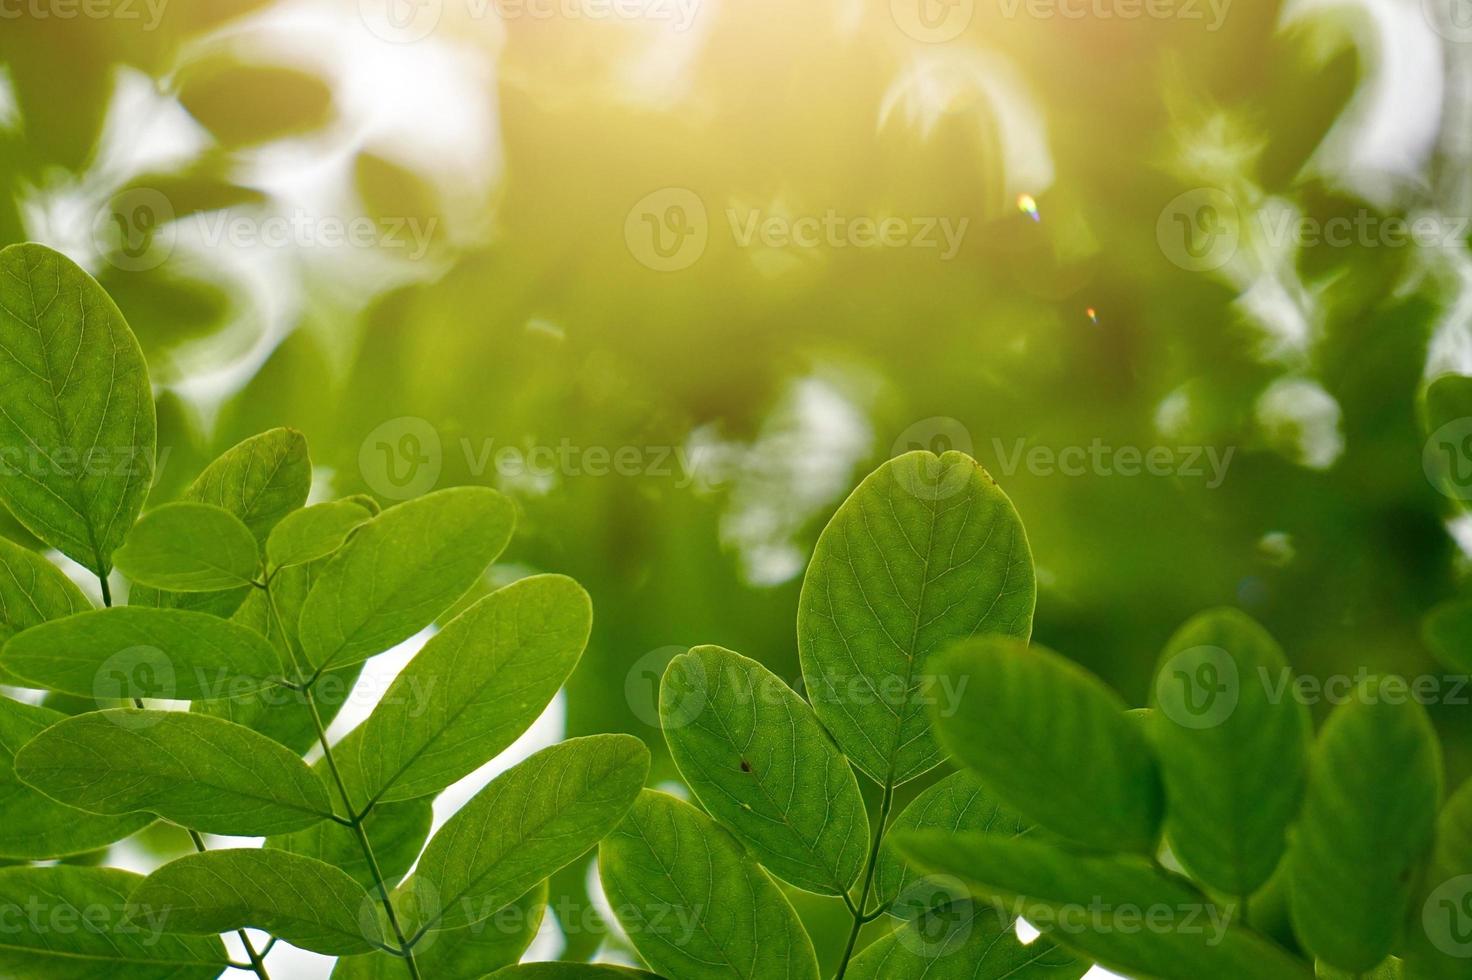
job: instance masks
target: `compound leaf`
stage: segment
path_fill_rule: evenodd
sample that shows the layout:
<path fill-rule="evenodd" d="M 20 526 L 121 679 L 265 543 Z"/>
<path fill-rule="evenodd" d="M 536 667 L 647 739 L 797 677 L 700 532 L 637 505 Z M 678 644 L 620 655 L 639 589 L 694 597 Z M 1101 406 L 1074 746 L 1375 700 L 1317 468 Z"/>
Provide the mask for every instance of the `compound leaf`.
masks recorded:
<path fill-rule="evenodd" d="M 151 823 L 153 818 L 146 814 L 107 816 L 89 813 L 55 801 L 19 780 L 14 771 L 14 757 L 19 749 L 42 731 L 64 719 L 65 715 L 44 707 L 0 697 L 0 812 L 6 815 L 0 823 L 0 858 L 42 860 L 84 853 L 103 847 L 134 833 Z"/>
<path fill-rule="evenodd" d="M 1144 857 L 1104 855 L 1029 839 L 1006 839 L 995 835 L 924 830 L 896 834 L 896 844 L 917 866 L 954 877 L 977 897 L 1002 909 L 1011 917 L 1022 917 L 1049 936 L 1112 970 L 1172 980 L 1308 980 L 1313 974 L 1304 964 L 1259 935 L 1232 923 L 1236 906 L 1218 904 L 1182 879 L 1160 870 Z"/>
<path fill-rule="evenodd" d="M 1049 830 L 1083 844 L 1104 849 L 1153 853 L 1162 812 L 1162 794 L 1157 770 L 1140 724 L 1127 716 L 1124 702 L 1099 679 L 1056 653 L 1008 638 L 992 637 L 960 643 L 940 658 L 935 669 L 960 699 L 954 707 L 938 702 L 936 725 L 942 744 L 1009 808 Z"/>
<path fill-rule="evenodd" d="M 540 575 L 519 580 L 477 601 L 438 632 L 397 676 L 370 717 L 344 739 L 334 753 L 357 806 L 371 800 L 401 800 L 434 794 L 487 762 L 511 744 L 539 716 L 578 663 L 592 628 L 592 607 L 586 592 L 572 579 L 554 575 Z"/>
<path fill-rule="evenodd" d="M 248 927 L 262 929 L 300 948 L 332 956 L 365 952 L 382 945 L 383 936 L 372 897 L 347 874 L 321 861 L 275 849 L 222 849 L 189 855 L 164 865 L 149 875 L 132 895 L 130 917 L 153 916 L 165 921 L 172 932 L 198 935 L 222 933 Z"/>
<path fill-rule="evenodd" d="M 486 487 L 459 487 L 438 491 L 390 508 L 361 527 L 323 570 L 303 604 L 299 625 L 300 641 L 309 663 L 319 669 L 362 661 L 412 636 L 473 585 L 509 541 L 514 519 L 512 504 L 501 494 Z"/>
<path fill-rule="evenodd" d="M 1288 858 L 1291 877 L 1291 907 L 1294 930 L 1305 948 L 1326 964 L 1350 972 L 1369 971 L 1394 951 L 1409 910 L 1419 868 L 1432 845 L 1442 788 L 1440 748 L 1425 709 L 1411 698 L 1405 680 L 1378 677 L 1359 686 L 1352 700 L 1333 711 L 1315 743 L 1303 806 Z"/>
<path fill-rule="evenodd" d="M 124 919 L 133 892 L 144 880 L 142 876 L 117 869 L 60 865 L 47 867 L 12 867 L 0 869 L 0 916 L 8 925 L 0 935 L 0 976 L 13 980 L 211 980 L 225 971 L 230 959 L 218 936 L 178 936 L 165 929 L 173 923 L 144 915 L 131 922 Z M 55 923 L 70 923 L 72 928 L 56 928 Z M 38 923 L 30 918 L 35 915 L 44 916 Z"/>
<path fill-rule="evenodd" d="M 116 815 L 147 811 L 197 831 L 229 835 L 264 835 L 304 828 L 332 815 L 325 785 L 298 756 L 254 731 L 221 720 L 187 712 L 112 709 L 69 717 L 43 731 L 20 749 L 15 758 L 15 771 L 22 780 L 54 799 L 96 813 Z"/>
<path fill-rule="evenodd" d="M 136 524 L 114 557 L 118 569 L 132 581 L 151 587 L 181 592 L 213 592 L 250 585 L 259 568 L 259 549 L 249 529 L 232 513 L 214 505 L 179 501 L 153 509 Z"/>
<path fill-rule="evenodd" d="M 112 556 L 137 517 L 153 481 L 157 418 L 142 350 L 118 308 L 92 277 L 62 254 L 37 244 L 20 244 L 0 250 L 0 396 L 0 448 L 6 453 L 11 473 L 0 482 L 0 498 L 28 531 L 101 577 L 111 569 Z"/>
<path fill-rule="evenodd" d="M 853 763 L 878 783 L 901 784 L 944 760 L 924 708 L 931 657 L 950 641 L 994 631 L 1025 640 L 1030 636 L 1036 592 L 1032 561 L 1024 529 L 1009 499 L 979 464 L 965 454 L 912 452 L 887 462 L 867 477 L 841 506 L 820 536 L 802 586 L 798 618 L 798 644 L 805 687 L 818 715 Z"/>
<path fill-rule="evenodd" d="M 1227 895 L 1249 897 L 1270 878 L 1285 851 L 1287 827 L 1296 817 L 1303 793 L 1312 728 L 1307 706 L 1285 692 L 1291 678 L 1289 665 L 1273 638 L 1253 620 L 1236 610 L 1224 609 L 1204 613 L 1185 624 L 1167 644 L 1156 675 L 1150 730 L 1166 793 L 1166 832 L 1174 854 L 1195 879 Z"/>
<path fill-rule="evenodd" d="M 643 791 L 623 824 L 600 845 L 600 878 L 614 911 L 643 959 L 659 973 L 687 980 L 818 980 L 818 967 L 811 942 L 788 899 L 731 834 L 695 808 L 662 792 Z"/>
<path fill-rule="evenodd" d="M 854 980 L 1047 980 L 1079 980 L 1091 966 L 1043 937 L 1025 946 L 1016 935 L 1014 920 L 995 908 L 962 900 L 924 910 L 866 948 L 853 960 L 845 977 Z"/>
<path fill-rule="evenodd" d="M 11 637 L 0 651 L 0 668 L 26 684 L 82 697 L 204 700 L 242 696 L 271 686 L 283 677 L 279 655 L 266 638 L 248 628 L 200 612 L 139 607 L 117 607 L 83 612 L 37 625 Z"/>
<path fill-rule="evenodd" d="M 419 904 L 422 917 L 415 931 L 458 928 L 488 917 L 590 849 L 620 823 L 640 791 L 649 770 L 650 754 L 642 742 L 629 735 L 596 735 L 572 740 L 544 749 L 494 779 L 458 811 L 431 839 L 412 877 L 398 890 Z"/>
<path fill-rule="evenodd" d="M 363 824 L 385 883 L 392 888 L 413 865 L 429 835 L 433 818 L 432 802 L 426 799 L 380 804 L 364 819 Z M 373 891 L 377 885 L 372 869 L 353 830 L 334 821 L 323 821 L 305 829 L 268 838 L 265 846 L 285 850 L 322 861 L 344 871 L 367 890 Z"/>
<path fill-rule="evenodd" d="M 749 848 L 772 873 L 797 886 L 814 892 L 835 895 L 845 893 L 859 876 L 867 853 L 870 826 L 854 772 L 823 730 L 813 710 L 777 676 L 753 660 L 716 646 L 701 646 L 675 658 L 664 673 L 660 694 L 661 724 L 673 758 L 688 785 L 708 811 Z"/>

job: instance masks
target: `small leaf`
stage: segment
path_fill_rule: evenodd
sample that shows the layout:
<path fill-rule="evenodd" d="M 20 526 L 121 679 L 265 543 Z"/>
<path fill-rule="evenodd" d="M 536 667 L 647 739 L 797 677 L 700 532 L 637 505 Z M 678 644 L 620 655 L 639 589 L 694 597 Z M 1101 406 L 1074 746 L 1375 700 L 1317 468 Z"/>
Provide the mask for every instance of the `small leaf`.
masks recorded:
<path fill-rule="evenodd" d="M 214 505 L 186 502 L 164 505 L 149 512 L 137 523 L 115 556 L 117 568 L 132 581 L 146 586 L 180 592 L 213 592 L 250 585 L 259 569 L 259 551 L 249 529 L 231 513 Z"/>
<path fill-rule="evenodd" d="M 145 916 L 126 922 L 131 895 L 144 877 L 120 869 L 62 866 L 0 868 L 0 921 L 7 923 L 0 941 L 0 976 L 13 980 L 212 980 L 225 970 L 230 960 L 218 936 L 183 937 L 165 930 L 173 924 Z M 72 923 L 73 928 L 55 928 L 53 923 Z"/>
<path fill-rule="evenodd" d="M 22 780 L 56 800 L 96 813 L 115 815 L 146 811 L 198 831 L 228 835 L 265 835 L 305 828 L 332 814 L 325 785 L 299 757 L 261 735 L 231 723 L 193 713 L 114 709 L 78 715 L 59 722 L 36 736 L 15 755 L 15 770 Z"/>
<path fill-rule="evenodd" d="M 994 834 L 1007 838 L 1024 836 L 1033 830 L 1033 825 L 996 802 L 972 774 L 965 772 L 955 773 L 922 792 L 895 819 L 881 846 L 875 872 L 874 889 L 880 906 L 896 903 L 889 913 L 908 920 L 923 910 L 919 895 L 911 895 L 912 889 L 923 887 L 923 875 L 907 864 L 893 842 L 893 834 L 908 831 L 938 829 L 954 833 L 970 831 Z"/>
<path fill-rule="evenodd" d="M 1294 930 L 1306 949 L 1327 964 L 1351 972 L 1369 971 L 1395 950 L 1410 908 L 1417 871 L 1431 848 L 1442 789 L 1440 747 L 1424 708 L 1409 697 L 1409 686 L 1398 678 L 1378 678 L 1361 685 L 1353 699 L 1333 712 L 1315 743 L 1303 807 L 1289 855 Z"/>
<path fill-rule="evenodd" d="M 1000 633 L 1025 640 L 1030 636 L 1036 593 L 1031 555 L 1021 522 L 1010 501 L 982 467 L 965 454 L 912 452 L 887 462 L 865 479 L 839 509 L 820 536 L 802 586 L 798 618 L 798 644 L 806 690 L 819 717 L 854 764 L 879 783 L 902 784 L 939 764 L 945 756 L 934 739 L 925 706 L 931 657 L 949 642 L 978 634 Z"/>
<path fill-rule="evenodd" d="M 648 749 L 636 738 L 625 735 L 598 735 L 574 739 L 542 750 L 494 779 L 449 819 L 428 844 L 413 876 L 398 891 L 418 903 L 421 918 L 413 927 L 416 932 L 461 927 L 486 918 L 593 847 L 623 819 L 647 778 L 650 762 Z"/>
<path fill-rule="evenodd" d="M 362 661 L 410 637 L 433 621 L 436 615 L 472 586 L 509 541 L 515 514 L 507 497 L 485 487 L 458 487 L 435 492 L 393 507 L 362 526 L 322 572 L 303 605 L 299 627 L 301 644 L 310 664 L 320 669 Z"/>
<path fill-rule="evenodd" d="M 818 980 L 818 967 L 811 942 L 789 900 L 732 835 L 695 808 L 662 792 L 642 791 L 624 823 L 601 844 L 599 858 L 600 876 L 611 906 L 644 961 L 660 973 L 684 980 Z"/>
<path fill-rule="evenodd" d="M 1410 975 L 1420 980 L 1465 980 L 1472 957 L 1472 781 L 1468 781 L 1454 794 L 1439 815 L 1433 854 L 1423 880 L 1420 903 L 1412 907 L 1405 956 Z"/>
<path fill-rule="evenodd" d="M 709 812 L 742 841 L 771 872 L 801 888 L 824 894 L 844 894 L 858 877 L 867 856 L 869 828 L 864 802 L 851 768 L 823 730 L 811 708 L 779 678 L 751 659 L 718 647 L 702 645 L 672 660 L 661 684 L 661 721 L 672 757 L 689 786 Z"/>
<path fill-rule="evenodd" d="M 426 799 L 378 805 L 364 820 L 363 824 L 385 883 L 392 888 L 413 865 L 429 835 L 433 817 L 432 802 Z M 372 891 L 378 886 L 355 831 L 334 821 L 323 821 L 302 830 L 268 838 L 265 847 L 285 850 L 322 861 L 344 871 L 367 890 Z"/>
<path fill-rule="evenodd" d="M 996 909 L 963 900 L 921 912 L 918 916 L 871 944 L 854 958 L 846 975 L 847 980 L 1026 980 L 1079 980 L 1091 967 L 1043 937 L 1025 946 L 1016 936 L 1014 920 Z"/>
<path fill-rule="evenodd" d="M 65 256 L 41 245 L 23 243 L 0 250 L 0 443 L 6 472 L 0 482 L 0 501 L 36 536 L 101 577 L 111 569 L 112 556 L 141 510 L 153 479 L 157 421 L 143 352 L 115 304 L 93 278 Z"/>
<path fill-rule="evenodd" d="M 1472 672 L 1472 599 L 1454 599 L 1442 603 L 1432 609 L 1423 620 L 1422 635 L 1427 646 L 1440 663 L 1451 671 Z"/>
<path fill-rule="evenodd" d="M 369 719 L 346 737 L 334 752 L 357 807 L 370 801 L 410 799 L 435 794 L 501 753 L 535 721 L 577 665 L 591 630 L 592 612 L 589 597 L 575 581 L 562 576 L 542 575 L 521 579 L 477 601 L 433 637 L 395 679 Z"/>
<path fill-rule="evenodd" d="M 1098 678 L 1052 651 L 999 637 L 961 643 L 943 655 L 936 670 L 960 699 L 953 711 L 938 701 L 937 728 L 942 744 L 1009 808 L 1048 829 L 1077 842 L 1098 848 L 1153 853 L 1162 813 L 1162 794 L 1157 770 L 1139 722 L 1127 718 L 1124 702 Z"/>
<path fill-rule="evenodd" d="M 0 668 L 29 685 L 83 697 L 201 700 L 242 696 L 280 682 L 282 669 L 278 653 L 264 637 L 244 627 L 203 613 L 172 609 L 118 607 L 84 612 L 40 624 L 10 638 L 0 652 Z"/>
<path fill-rule="evenodd" d="M 896 846 L 918 865 L 936 873 L 951 875 L 976 896 L 1027 922 L 1112 971 L 1173 980 L 1309 980 L 1310 968 L 1262 937 L 1232 922 L 1237 908 L 1215 902 L 1178 877 L 1164 873 L 1143 857 L 1098 854 L 1032 839 L 1006 839 L 995 835 L 927 830 L 896 834 Z"/>
<path fill-rule="evenodd" d="M 275 849 L 223 849 L 188 855 L 158 868 L 132 893 L 130 918 L 154 917 L 166 922 L 172 932 L 197 935 L 216 934 L 248 927 L 262 929 L 300 948 L 332 956 L 364 952 L 383 945 L 383 936 L 372 897 L 345 873 L 320 861 Z"/>
<path fill-rule="evenodd" d="M 503 908 L 489 918 L 459 929 L 431 932 L 415 948 L 416 964 L 422 976 L 436 980 L 477 980 L 502 967 L 517 963 L 535 938 L 546 911 L 548 885 L 543 881 L 515 902 Z M 404 959 L 382 952 L 340 958 L 331 975 L 332 980 L 405 980 Z"/>
<path fill-rule="evenodd" d="M 539 962 L 507 967 L 491 975 L 487 980 L 665 980 L 657 975 L 624 967 L 596 964 L 552 962 Z"/>
<path fill-rule="evenodd" d="M 79 588 L 58 568 L 41 556 L 0 537 L 0 642 L 35 625 L 92 608 L 91 604 Z"/>
<path fill-rule="evenodd" d="M 1303 793 L 1312 728 L 1307 708 L 1286 689 L 1291 683 L 1290 668 L 1280 648 L 1261 626 L 1237 610 L 1223 609 L 1202 614 L 1184 625 L 1168 643 L 1156 675 L 1150 733 L 1160 765 L 1167 798 L 1166 831 L 1174 854 L 1195 879 L 1230 896 L 1249 897 L 1270 878 L 1285 849 L 1287 828 L 1296 817 Z"/>
<path fill-rule="evenodd" d="M 104 816 L 85 812 L 55 801 L 19 780 L 14 772 L 14 756 L 20 748 L 43 730 L 64 719 L 65 715 L 43 707 L 0 698 L 0 812 L 6 815 L 0 823 L 0 858 L 38 860 L 64 857 L 98 849 L 137 832 L 153 821 L 151 815 Z"/>
<path fill-rule="evenodd" d="M 336 501 L 310 506 L 287 515 L 271 533 L 266 546 L 267 557 L 273 569 L 306 563 L 329 555 L 338 550 L 353 531 L 373 516 L 357 503 L 350 501 Z"/>

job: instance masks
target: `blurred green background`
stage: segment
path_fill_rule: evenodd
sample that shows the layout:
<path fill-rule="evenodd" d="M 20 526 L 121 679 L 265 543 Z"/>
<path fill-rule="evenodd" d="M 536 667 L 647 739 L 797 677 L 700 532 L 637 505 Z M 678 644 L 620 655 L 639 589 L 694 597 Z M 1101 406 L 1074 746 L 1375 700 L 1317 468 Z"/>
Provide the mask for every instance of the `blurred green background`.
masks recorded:
<path fill-rule="evenodd" d="M 72 254 L 111 290 L 145 347 L 158 388 L 163 501 L 221 449 L 271 425 L 294 425 L 310 438 L 321 496 L 368 491 L 388 503 L 438 486 L 488 482 L 514 495 L 522 520 L 501 578 L 544 569 L 575 575 L 595 597 L 595 638 L 566 696 L 568 734 L 627 730 L 651 742 L 661 780 L 674 777 L 651 715 L 655 678 L 674 650 L 707 641 L 748 653 L 797 683 L 794 619 L 802 570 L 817 532 L 853 484 L 879 461 L 907 448 L 968 448 L 1010 492 L 1030 531 L 1041 586 L 1035 638 L 1093 668 L 1140 705 L 1164 640 L 1195 611 L 1240 605 L 1277 635 L 1298 671 L 1317 677 L 1387 670 L 1446 678 L 1419 636 L 1424 613 L 1467 588 L 1472 525 L 1437 465 L 1472 465 L 1455 423 L 1472 412 L 1454 379 L 1428 409 L 1424 391 L 1438 377 L 1472 372 L 1472 263 L 1469 259 L 1472 37 L 1464 1 L 1070 0 L 787 0 L 419 0 L 0 0 L 0 244 L 37 239 Z M 1447 681 L 1434 711 L 1454 781 L 1472 774 L 1472 694 Z M 805 903 L 818 938 L 845 928 L 841 907 Z M 589 956 L 603 935 L 574 932 L 568 952 Z M 580 897 L 585 867 L 557 885 Z"/>

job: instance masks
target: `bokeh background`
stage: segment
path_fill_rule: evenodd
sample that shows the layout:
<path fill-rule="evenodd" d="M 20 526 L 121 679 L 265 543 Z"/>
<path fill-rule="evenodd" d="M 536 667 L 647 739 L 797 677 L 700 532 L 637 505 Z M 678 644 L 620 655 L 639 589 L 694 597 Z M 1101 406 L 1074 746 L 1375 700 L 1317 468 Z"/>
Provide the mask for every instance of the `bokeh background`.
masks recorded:
<path fill-rule="evenodd" d="M 69 253 L 111 290 L 144 345 L 159 392 L 162 502 L 217 452 L 267 426 L 293 425 L 311 440 L 319 497 L 366 491 L 389 503 L 440 486 L 487 482 L 513 495 L 522 517 L 499 580 L 542 569 L 575 575 L 593 595 L 598 623 L 584 663 L 533 739 L 626 730 L 650 742 L 661 781 L 676 777 L 652 722 L 656 677 L 676 650 L 708 641 L 752 655 L 796 683 L 795 609 L 805 560 L 824 521 L 867 469 L 908 448 L 967 448 L 1003 483 L 1028 525 L 1041 585 L 1035 637 L 1101 673 L 1133 703 L 1144 704 L 1157 651 L 1190 614 L 1218 604 L 1243 607 L 1279 637 L 1297 671 L 1319 679 L 1387 669 L 1441 681 L 1434 705 L 1453 781 L 1472 774 L 1472 697 L 1422 641 L 1425 612 L 1469 587 L 1472 405 L 1456 376 L 1472 372 L 1472 0 L 195 0 L 0 0 L 0 244 L 36 239 Z M 580 864 L 553 884 L 564 912 L 536 947 L 541 956 L 619 956 Z M 830 960 L 848 923 L 840 904 L 802 898 L 802 911 Z M 325 975 L 302 955 L 278 976 Z"/>

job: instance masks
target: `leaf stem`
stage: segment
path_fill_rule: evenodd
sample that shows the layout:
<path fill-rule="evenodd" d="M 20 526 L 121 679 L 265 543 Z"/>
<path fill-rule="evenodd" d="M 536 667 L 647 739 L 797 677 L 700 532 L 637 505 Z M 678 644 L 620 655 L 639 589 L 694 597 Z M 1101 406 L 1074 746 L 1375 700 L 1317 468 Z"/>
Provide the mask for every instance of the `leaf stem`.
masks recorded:
<path fill-rule="evenodd" d="M 110 608 L 112 605 L 112 597 L 107 574 L 98 573 L 98 578 L 101 589 L 101 593 L 104 606 Z"/>
<path fill-rule="evenodd" d="M 237 966 L 238 969 L 249 969 L 256 974 L 259 980 L 270 980 L 262 955 L 255 948 L 244 928 L 235 930 L 250 960 L 249 967 Z M 207 848 L 201 835 L 196 831 L 190 828 L 185 828 L 198 853 L 205 853 Z M 275 943 L 275 939 L 271 938 L 267 951 Z"/>
<path fill-rule="evenodd" d="M 303 690 L 303 696 L 310 711 L 326 761 L 350 819 L 350 824 L 357 838 L 382 901 L 388 921 L 401 948 L 395 952 L 403 958 L 411 980 L 422 980 L 413 952 L 412 945 L 407 938 L 399 921 L 381 870 L 362 822 L 372 810 L 371 805 L 365 808 L 362 814 L 356 814 L 345 782 L 339 771 L 309 684 Z"/>
<path fill-rule="evenodd" d="M 868 902 L 877 866 L 877 858 L 885 835 L 894 797 L 894 787 L 892 781 L 886 780 L 878 821 L 865 868 L 863 885 L 857 908 L 849 901 L 849 905 L 853 913 L 853 924 L 842 959 L 835 976 L 835 980 L 843 980 L 861 931 L 868 919 L 863 911 Z"/>

